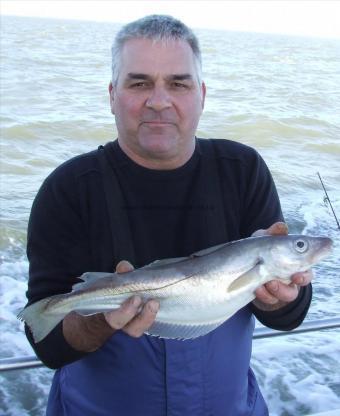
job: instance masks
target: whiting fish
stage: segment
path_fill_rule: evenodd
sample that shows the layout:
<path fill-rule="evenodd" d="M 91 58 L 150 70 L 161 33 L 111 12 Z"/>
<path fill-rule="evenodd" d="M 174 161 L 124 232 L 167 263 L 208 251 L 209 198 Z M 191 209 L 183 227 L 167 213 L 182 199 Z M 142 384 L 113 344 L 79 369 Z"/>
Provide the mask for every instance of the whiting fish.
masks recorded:
<path fill-rule="evenodd" d="M 42 341 L 69 312 L 74 311 L 82 315 L 90 315 L 112 310 L 119 307 L 123 301 L 134 295 L 139 295 L 143 300 L 156 299 L 161 303 L 154 323 L 147 333 L 164 338 L 189 339 L 205 335 L 223 323 L 241 308 L 254 299 L 254 291 L 261 285 L 274 278 L 289 283 L 290 276 L 297 272 L 306 270 L 326 256 L 331 250 L 332 240 L 325 237 L 316 237 L 301 235 L 289 235 L 287 236 L 270 236 L 252 237 L 216 246 L 195 253 L 188 257 L 158 260 L 146 266 L 123 274 L 90 272 L 85 273 L 79 278 L 84 282 L 75 284 L 70 293 L 51 296 L 34 303 L 21 311 L 18 318 L 26 322 L 30 329 L 36 342 Z"/>

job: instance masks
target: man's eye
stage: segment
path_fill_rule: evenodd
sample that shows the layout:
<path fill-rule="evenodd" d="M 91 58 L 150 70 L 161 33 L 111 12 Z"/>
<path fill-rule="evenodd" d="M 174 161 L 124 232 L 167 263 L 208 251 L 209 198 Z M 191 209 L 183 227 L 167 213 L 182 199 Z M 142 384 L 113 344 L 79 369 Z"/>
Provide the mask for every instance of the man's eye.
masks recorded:
<path fill-rule="evenodd" d="M 130 85 L 130 88 L 143 88 L 147 87 L 148 84 L 146 82 L 142 81 L 141 82 L 137 82 Z"/>
<path fill-rule="evenodd" d="M 174 82 L 173 85 L 174 88 L 181 89 L 187 89 L 188 87 L 189 86 L 183 83 L 178 82 Z"/>

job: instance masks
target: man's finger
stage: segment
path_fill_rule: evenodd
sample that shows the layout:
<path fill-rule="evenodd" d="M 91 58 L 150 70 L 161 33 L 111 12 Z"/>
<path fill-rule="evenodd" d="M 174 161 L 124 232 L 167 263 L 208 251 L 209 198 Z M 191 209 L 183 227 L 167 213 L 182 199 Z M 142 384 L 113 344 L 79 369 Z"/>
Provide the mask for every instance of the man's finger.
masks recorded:
<path fill-rule="evenodd" d="M 120 308 L 109 312 L 105 312 L 104 315 L 106 320 L 111 327 L 116 330 L 121 329 L 137 315 L 139 311 L 142 301 L 139 296 L 134 296 L 124 301 Z"/>
<path fill-rule="evenodd" d="M 297 284 L 299 286 L 305 286 L 312 282 L 313 276 L 313 272 L 312 270 L 308 270 L 308 271 L 296 273 L 293 275 L 291 279 L 293 283 Z"/>
<path fill-rule="evenodd" d="M 256 299 L 257 300 L 265 304 L 272 305 L 276 305 L 274 304 L 278 303 L 278 299 L 269 292 L 265 286 L 264 284 L 263 286 L 261 286 L 255 291 Z"/>
<path fill-rule="evenodd" d="M 153 323 L 156 317 L 156 315 L 159 309 L 159 302 L 155 300 L 149 300 L 143 307 L 142 311 L 127 324 L 122 330 L 131 336 L 136 337 L 140 337 Z"/>
<path fill-rule="evenodd" d="M 276 280 L 274 280 L 265 284 L 266 289 L 269 293 L 280 301 L 287 302 L 291 302 L 295 300 L 298 295 L 299 290 L 297 286 L 293 283 L 292 283 L 288 285 L 280 282 Z"/>
<path fill-rule="evenodd" d="M 287 235 L 288 233 L 288 227 L 286 223 L 282 222 L 277 222 L 272 225 L 266 230 L 268 235 Z"/>
<path fill-rule="evenodd" d="M 116 272 L 119 273 L 124 273 L 129 272 L 134 270 L 134 268 L 132 264 L 125 260 L 123 260 L 119 262 L 116 267 Z"/>
<path fill-rule="evenodd" d="M 288 226 L 283 222 L 277 222 L 273 224 L 267 229 L 264 229 L 258 230 L 251 235 L 255 237 L 269 235 L 287 235 L 288 233 Z"/>

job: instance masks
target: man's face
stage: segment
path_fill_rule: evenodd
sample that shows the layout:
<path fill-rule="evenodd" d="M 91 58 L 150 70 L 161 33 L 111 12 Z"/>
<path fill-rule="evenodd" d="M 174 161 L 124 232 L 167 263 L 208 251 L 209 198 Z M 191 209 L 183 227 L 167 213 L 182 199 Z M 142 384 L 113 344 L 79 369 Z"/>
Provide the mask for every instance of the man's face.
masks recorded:
<path fill-rule="evenodd" d="M 174 167 L 181 165 L 190 157 L 194 148 L 194 137 L 198 122 L 203 109 L 205 93 L 205 85 L 199 83 L 193 53 L 187 42 L 181 41 L 156 42 L 146 39 L 133 39 L 126 42 L 122 51 L 118 80 L 116 86 L 110 85 L 111 108 L 116 120 L 119 142 L 124 151 L 134 160 L 148 167 L 148 161 L 162 162 L 163 166 Z"/>

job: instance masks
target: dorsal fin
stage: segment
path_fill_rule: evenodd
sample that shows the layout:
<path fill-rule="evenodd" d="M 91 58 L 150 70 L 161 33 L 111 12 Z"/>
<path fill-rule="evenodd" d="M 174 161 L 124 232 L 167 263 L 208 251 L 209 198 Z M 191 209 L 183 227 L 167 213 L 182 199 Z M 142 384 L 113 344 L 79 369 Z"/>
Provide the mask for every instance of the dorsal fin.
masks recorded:
<path fill-rule="evenodd" d="M 156 260 L 150 263 L 138 269 L 156 269 L 167 265 L 174 264 L 190 259 L 194 257 L 200 257 L 209 254 L 231 243 L 224 243 L 209 248 L 198 251 L 194 253 L 187 257 L 168 258 L 164 259 Z M 85 272 L 81 276 L 77 278 L 83 281 L 72 285 L 72 290 L 82 290 L 92 286 L 94 282 L 101 279 L 106 278 L 112 279 L 114 273 L 100 272 Z"/>
<path fill-rule="evenodd" d="M 211 253 L 214 252 L 219 249 L 225 246 L 231 244 L 229 243 L 224 243 L 211 247 L 198 251 L 190 255 L 191 259 L 193 257 L 200 257 Z"/>
<path fill-rule="evenodd" d="M 141 269 L 152 268 L 152 269 L 155 268 L 161 267 L 166 265 L 181 262 L 190 258 L 191 257 L 178 257 L 176 258 L 168 258 L 164 259 L 156 260 L 147 265 L 142 267 Z"/>
<path fill-rule="evenodd" d="M 82 282 L 76 283 L 72 286 L 72 291 L 77 290 L 82 290 L 87 288 L 92 285 L 96 281 L 103 278 L 108 278 L 112 279 L 113 273 L 101 272 L 86 272 L 81 275 L 81 276 L 77 278 L 83 281 Z"/>
<path fill-rule="evenodd" d="M 137 270 L 146 269 L 157 269 L 167 265 L 179 263 L 183 261 L 188 260 L 195 257 L 200 257 L 211 253 L 231 243 L 224 243 L 209 248 L 198 251 L 194 253 L 187 257 L 168 258 L 164 259 L 156 260 L 147 265 L 140 268 Z M 85 272 L 81 276 L 77 278 L 83 281 L 77 283 L 72 286 L 72 291 L 77 290 L 84 290 L 93 285 L 97 281 L 106 278 L 112 280 L 114 273 L 102 272 Z"/>
<path fill-rule="evenodd" d="M 185 257 L 169 258 L 158 260 L 156 260 L 149 264 L 143 267 L 144 268 L 157 268 L 162 266 L 176 263 L 193 258 L 194 257 L 199 257 L 212 253 L 226 245 L 231 244 L 229 243 L 223 243 L 218 245 L 204 249 L 203 249 L 191 254 L 190 256 Z"/>

